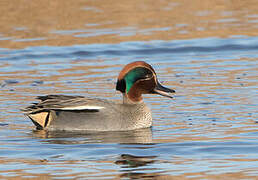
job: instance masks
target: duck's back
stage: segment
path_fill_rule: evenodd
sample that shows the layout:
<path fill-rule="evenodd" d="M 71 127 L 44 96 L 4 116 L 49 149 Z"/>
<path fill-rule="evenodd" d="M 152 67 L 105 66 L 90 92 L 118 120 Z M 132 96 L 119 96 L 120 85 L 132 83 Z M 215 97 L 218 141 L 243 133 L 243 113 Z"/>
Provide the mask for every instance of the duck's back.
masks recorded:
<path fill-rule="evenodd" d="M 81 96 L 50 95 L 46 96 L 41 96 L 37 98 L 42 101 L 26 108 L 25 112 L 32 121 L 37 127 L 38 129 L 61 130 L 82 130 L 105 131 L 111 131 L 130 130 L 150 127 L 152 123 L 151 113 L 148 107 L 142 102 L 142 103 L 130 105 L 130 104 L 117 103 L 113 101 L 109 101 L 101 99 L 92 98 L 88 98 Z"/>

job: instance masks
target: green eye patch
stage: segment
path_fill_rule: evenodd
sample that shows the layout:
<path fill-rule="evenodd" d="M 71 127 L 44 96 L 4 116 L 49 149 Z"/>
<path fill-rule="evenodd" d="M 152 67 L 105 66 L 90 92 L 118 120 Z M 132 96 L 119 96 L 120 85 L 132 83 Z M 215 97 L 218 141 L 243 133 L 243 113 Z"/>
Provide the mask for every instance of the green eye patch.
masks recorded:
<path fill-rule="evenodd" d="M 127 73 L 124 79 L 125 79 L 126 85 L 126 92 L 128 93 L 131 88 L 136 81 L 140 79 L 145 79 L 149 76 L 148 75 L 152 73 L 149 69 L 141 67 L 136 67 L 138 68 L 135 68 Z"/>

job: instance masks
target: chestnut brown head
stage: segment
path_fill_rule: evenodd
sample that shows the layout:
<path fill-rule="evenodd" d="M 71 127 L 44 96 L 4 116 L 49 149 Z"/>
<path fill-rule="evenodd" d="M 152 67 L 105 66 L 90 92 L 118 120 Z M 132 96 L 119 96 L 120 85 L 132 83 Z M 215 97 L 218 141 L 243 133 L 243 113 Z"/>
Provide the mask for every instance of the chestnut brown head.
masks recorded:
<path fill-rule="evenodd" d="M 119 74 L 116 86 L 116 89 L 126 95 L 130 100 L 134 102 L 138 102 L 142 100 L 142 94 L 160 94 L 160 95 L 172 98 L 173 97 L 169 94 L 171 93 L 175 93 L 175 91 L 171 89 L 164 87 L 158 82 L 156 74 L 154 70 L 150 65 L 143 61 L 136 61 L 126 65 Z"/>

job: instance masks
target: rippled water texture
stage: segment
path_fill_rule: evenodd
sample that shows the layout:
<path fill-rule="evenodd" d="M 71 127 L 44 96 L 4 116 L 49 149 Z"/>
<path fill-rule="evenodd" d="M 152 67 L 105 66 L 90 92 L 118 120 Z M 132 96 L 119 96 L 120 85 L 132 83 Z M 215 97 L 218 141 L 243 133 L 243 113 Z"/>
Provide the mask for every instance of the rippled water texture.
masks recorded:
<path fill-rule="evenodd" d="M 0 179 L 136 179 L 241 179 L 257 179 L 258 175 L 258 56 L 258 10 L 257 1 L 198 1 L 158 1 L 85 1 L 79 0 L 75 2 L 63 0 L 43 1 L 12 0 L 1 2 L 0 11 L 0 111 Z M 143 60 L 153 65 L 161 82 L 177 91 L 173 100 L 155 95 L 145 95 L 144 100 L 152 108 L 154 128 L 127 132 L 104 132 L 100 133 L 78 132 L 57 132 L 35 131 L 31 121 L 23 115 L 20 110 L 35 101 L 34 96 L 49 94 L 66 94 L 91 96 L 109 99 L 120 99 L 121 95 L 115 91 L 116 78 L 123 65 L 136 60 Z"/>

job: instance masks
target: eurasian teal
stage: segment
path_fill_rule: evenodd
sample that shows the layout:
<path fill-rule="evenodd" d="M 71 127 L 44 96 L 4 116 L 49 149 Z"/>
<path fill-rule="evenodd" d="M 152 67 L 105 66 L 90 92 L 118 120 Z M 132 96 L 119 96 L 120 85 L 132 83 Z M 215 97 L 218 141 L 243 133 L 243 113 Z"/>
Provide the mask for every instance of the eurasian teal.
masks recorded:
<path fill-rule="evenodd" d="M 91 98 L 80 96 L 56 95 L 49 95 L 36 97 L 41 101 L 25 108 L 24 112 L 32 121 L 38 129 L 57 130 L 81 130 L 104 131 L 119 131 L 132 130 L 142 128 L 147 128 L 152 126 L 152 118 L 150 110 L 143 101 L 142 94 L 159 94 L 167 97 L 172 98 L 169 93 L 174 93 L 174 90 L 164 87 L 158 82 L 156 74 L 154 70 L 150 65 L 143 61 L 137 61 L 126 65 L 119 74 L 116 86 L 116 90 L 120 91 L 123 96 L 123 101 L 119 102 L 95 98 Z"/>

